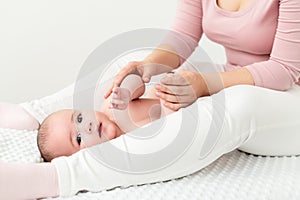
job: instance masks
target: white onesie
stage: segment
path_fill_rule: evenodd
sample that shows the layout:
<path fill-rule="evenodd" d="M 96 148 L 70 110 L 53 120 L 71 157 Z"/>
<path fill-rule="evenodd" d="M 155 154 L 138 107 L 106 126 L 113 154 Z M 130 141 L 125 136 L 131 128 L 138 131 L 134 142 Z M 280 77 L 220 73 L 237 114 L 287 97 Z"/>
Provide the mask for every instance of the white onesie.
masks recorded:
<path fill-rule="evenodd" d="M 200 98 L 192 105 L 157 121 L 152 124 L 134 131 L 108 142 L 81 151 L 69 157 L 60 157 L 53 160 L 58 173 L 60 196 L 67 196 L 73 195 L 82 190 L 97 191 L 120 187 L 163 181 L 185 176 L 200 170 L 211 163 L 224 154 L 237 148 L 250 153 L 265 155 L 291 155 L 300 154 L 300 133 L 300 107 L 299 103 L 300 95 L 300 87 L 295 85 L 290 91 L 283 92 L 257 87 L 244 85 L 240 85 L 225 89 L 218 93 L 209 97 Z M 172 123 L 171 127 L 168 123 Z"/>

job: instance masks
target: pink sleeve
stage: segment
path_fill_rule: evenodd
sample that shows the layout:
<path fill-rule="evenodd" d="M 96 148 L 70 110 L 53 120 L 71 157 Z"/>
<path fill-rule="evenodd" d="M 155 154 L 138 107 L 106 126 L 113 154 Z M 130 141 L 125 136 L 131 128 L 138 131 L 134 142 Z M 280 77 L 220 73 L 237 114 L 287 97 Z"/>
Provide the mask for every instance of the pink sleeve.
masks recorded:
<path fill-rule="evenodd" d="M 21 106 L 19 104 L 3 103 L 0 102 L 0 127 L 4 128 L 8 128 L 22 130 L 26 129 L 27 130 L 37 130 L 39 126 L 39 123 L 37 119 L 36 119 Z"/>
<path fill-rule="evenodd" d="M 288 90 L 291 86 L 297 82 L 300 76 L 300 0 L 280 0 L 279 13 L 277 32 L 276 33 L 270 58 L 268 61 L 261 62 L 255 63 L 246 67 L 250 72 L 254 79 L 255 85 L 267 88 L 278 90 Z"/>
<path fill-rule="evenodd" d="M 169 34 L 166 38 L 163 43 L 166 43 L 170 45 L 175 49 L 177 53 L 181 58 L 181 63 L 190 56 L 197 46 L 203 32 L 202 29 L 202 0 L 180 0 L 178 6 L 177 11 L 174 22 L 171 28 L 173 32 Z"/>
<path fill-rule="evenodd" d="M 172 27 L 172 30 L 179 32 L 179 33 L 187 35 L 194 39 L 195 41 L 199 42 L 203 32 L 202 29 L 202 0 L 180 0 L 178 5 L 177 12 L 176 14 L 174 23 Z"/>
<path fill-rule="evenodd" d="M 54 165 L 50 163 L 0 163 L 0 199 L 33 199 L 49 197 L 54 197 L 58 196 L 59 192 L 58 177 L 56 169 Z"/>

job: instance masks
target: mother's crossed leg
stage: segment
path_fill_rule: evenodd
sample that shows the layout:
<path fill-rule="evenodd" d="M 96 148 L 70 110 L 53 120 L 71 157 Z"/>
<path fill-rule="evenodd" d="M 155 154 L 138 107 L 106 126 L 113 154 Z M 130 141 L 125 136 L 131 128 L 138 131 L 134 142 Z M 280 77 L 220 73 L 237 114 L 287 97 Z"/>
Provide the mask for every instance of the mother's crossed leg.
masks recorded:
<path fill-rule="evenodd" d="M 245 98 L 241 97 L 244 110 L 235 112 L 249 114 L 244 120 L 248 120 L 251 125 L 249 128 L 251 133 L 247 141 L 238 148 L 241 150 L 250 153 L 260 155 L 281 156 L 296 155 L 300 155 L 300 106 L 299 102 L 300 98 L 300 86 L 296 85 L 288 91 L 276 91 L 263 88 L 245 86 L 242 93 Z"/>

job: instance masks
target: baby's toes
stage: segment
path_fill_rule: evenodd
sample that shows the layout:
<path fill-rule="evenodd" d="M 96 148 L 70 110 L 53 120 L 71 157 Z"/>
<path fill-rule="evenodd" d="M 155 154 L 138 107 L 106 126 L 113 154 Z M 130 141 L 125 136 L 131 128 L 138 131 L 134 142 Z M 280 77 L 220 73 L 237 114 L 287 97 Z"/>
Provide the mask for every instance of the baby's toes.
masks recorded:
<path fill-rule="evenodd" d="M 114 88 L 113 89 L 112 94 L 112 98 L 115 99 L 120 99 L 121 95 L 120 96 L 121 90 L 121 88 L 120 87 L 116 87 Z"/>
<path fill-rule="evenodd" d="M 116 99 L 111 99 L 111 108 L 118 109 L 122 109 L 120 110 L 126 109 L 127 105 L 127 103 L 122 100 Z"/>
<path fill-rule="evenodd" d="M 124 100 L 122 101 L 126 102 L 129 102 L 130 100 L 131 93 L 130 92 L 127 88 L 123 88 L 117 87 L 113 89 L 112 99 Z"/>
<path fill-rule="evenodd" d="M 120 93 L 120 99 L 122 99 L 124 101 L 129 102 L 130 101 L 131 93 L 128 89 L 124 88 L 121 88 Z"/>

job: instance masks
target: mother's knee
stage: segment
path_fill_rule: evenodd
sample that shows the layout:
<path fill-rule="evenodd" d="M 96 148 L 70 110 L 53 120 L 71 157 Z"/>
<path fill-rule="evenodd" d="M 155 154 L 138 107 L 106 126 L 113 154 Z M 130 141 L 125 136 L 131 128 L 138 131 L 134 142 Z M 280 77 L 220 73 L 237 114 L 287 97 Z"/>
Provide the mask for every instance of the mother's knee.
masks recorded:
<path fill-rule="evenodd" d="M 240 118 L 248 118 L 252 116 L 252 114 L 255 110 L 257 101 L 259 101 L 260 96 L 258 92 L 257 91 L 257 87 L 246 85 L 237 85 L 239 86 L 235 86 L 224 89 L 225 99 L 226 103 L 225 104 L 225 108 L 231 115 L 236 116 Z"/>

